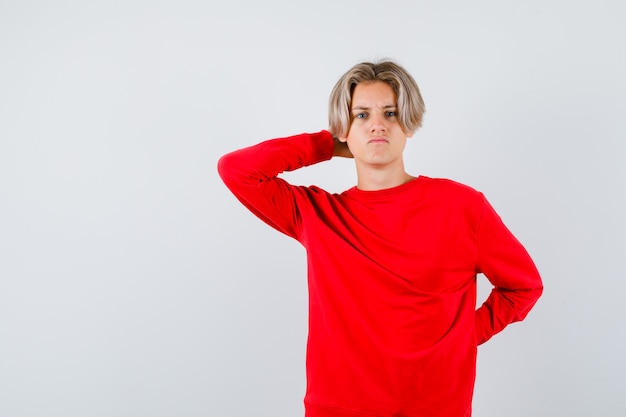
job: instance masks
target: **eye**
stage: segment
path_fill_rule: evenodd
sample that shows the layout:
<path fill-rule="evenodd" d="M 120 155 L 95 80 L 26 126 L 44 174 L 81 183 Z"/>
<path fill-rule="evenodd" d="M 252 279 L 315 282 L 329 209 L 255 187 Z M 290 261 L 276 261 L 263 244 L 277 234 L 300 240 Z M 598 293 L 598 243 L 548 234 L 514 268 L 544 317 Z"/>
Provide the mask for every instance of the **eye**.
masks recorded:
<path fill-rule="evenodd" d="M 393 117 L 397 116 L 397 112 L 395 111 L 388 111 L 384 114 L 388 117 Z"/>
<path fill-rule="evenodd" d="M 367 114 L 362 112 L 363 113 L 358 113 L 353 116 L 357 119 L 363 119 L 367 117 Z"/>

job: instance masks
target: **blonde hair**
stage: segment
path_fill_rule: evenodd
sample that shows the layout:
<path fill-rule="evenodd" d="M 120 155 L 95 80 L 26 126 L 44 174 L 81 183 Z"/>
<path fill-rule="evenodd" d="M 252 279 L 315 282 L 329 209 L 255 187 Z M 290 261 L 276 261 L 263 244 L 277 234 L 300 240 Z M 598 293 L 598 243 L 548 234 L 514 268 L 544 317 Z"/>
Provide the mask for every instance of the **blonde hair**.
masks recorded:
<path fill-rule="evenodd" d="M 381 81 L 390 85 L 397 96 L 398 118 L 399 123 L 405 132 L 412 134 L 421 126 L 425 107 L 417 84 L 411 75 L 402 67 L 391 61 L 381 61 L 376 63 L 368 62 L 359 63 L 346 72 L 338 81 L 332 90 L 329 101 L 329 131 L 336 137 L 345 138 L 348 134 L 352 120 L 350 112 L 353 92 L 358 83 L 377 81 Z"/>

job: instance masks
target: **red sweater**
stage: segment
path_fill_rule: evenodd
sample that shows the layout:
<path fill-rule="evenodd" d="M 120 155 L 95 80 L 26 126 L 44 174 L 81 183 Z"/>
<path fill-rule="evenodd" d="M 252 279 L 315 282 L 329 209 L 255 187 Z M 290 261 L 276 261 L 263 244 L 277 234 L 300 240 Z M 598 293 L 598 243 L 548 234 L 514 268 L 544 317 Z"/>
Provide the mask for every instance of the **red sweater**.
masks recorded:
<path fill-rule="evenodd" d="M 403 416 L 408 417 L 470 417 L 475 374 L 477 347 L 511 322 L 523 320 L 542 292 L 542 282 L 535 266 L 524 248 L 505 226 L 481 193 L 453 181 L 422 176 L 403 185 L 378 191 L 364 191 L 352 188 L 340 194 L 331 194 L 317 187 L 294 186 L 279 178 L 278 174 L 330 159 L 333 153 L 333 138 L 327 131 L 267 141 L 223 156 L 217 167 L 226 185 L 245 206 L 271 226 L 299 241 L 307 250 L 309 301 L 309 333 L 307 349 L 307 389 L 305 400 L 307 417 Z M 486 302 L 476 310 L 476 273 L 483 273 L 495 287 Z"/>

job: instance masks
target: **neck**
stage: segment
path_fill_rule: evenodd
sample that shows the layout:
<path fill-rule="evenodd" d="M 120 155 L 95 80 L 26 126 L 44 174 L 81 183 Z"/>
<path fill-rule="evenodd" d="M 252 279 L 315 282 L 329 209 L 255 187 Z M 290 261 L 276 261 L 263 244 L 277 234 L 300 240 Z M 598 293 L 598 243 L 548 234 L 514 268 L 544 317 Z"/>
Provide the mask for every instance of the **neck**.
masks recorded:
<path fill-rule="evenodd" d="M 404 169 L 403 163 L 392 169 L 385 167 L 379 168 L 375 166 L 360 166 L 357 163 L 357 188 L 364 191 L 373 191 L 391 188 L 404 184 L 415 178 L 407 173 Z"/>

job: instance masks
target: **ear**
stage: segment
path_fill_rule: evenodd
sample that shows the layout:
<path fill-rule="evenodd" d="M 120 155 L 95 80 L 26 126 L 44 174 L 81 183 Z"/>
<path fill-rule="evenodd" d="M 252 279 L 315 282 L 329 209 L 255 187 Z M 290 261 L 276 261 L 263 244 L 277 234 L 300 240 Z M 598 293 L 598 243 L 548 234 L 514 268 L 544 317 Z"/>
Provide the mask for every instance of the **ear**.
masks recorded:
<path fill-rule="evenodd" d="M 407 138 L 412 138 L 415 132 L 413 131 L 409 132 L 405 132 Z"/>
<path fill-rule="evenodd" d="M 337 139 L 341 142 L 345 143 L 347 142 L 347 138 L 343 137 L 338 137 Z"/>

